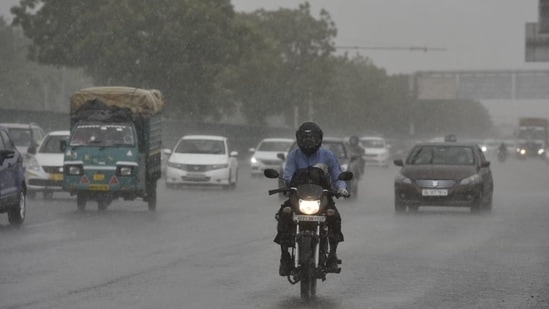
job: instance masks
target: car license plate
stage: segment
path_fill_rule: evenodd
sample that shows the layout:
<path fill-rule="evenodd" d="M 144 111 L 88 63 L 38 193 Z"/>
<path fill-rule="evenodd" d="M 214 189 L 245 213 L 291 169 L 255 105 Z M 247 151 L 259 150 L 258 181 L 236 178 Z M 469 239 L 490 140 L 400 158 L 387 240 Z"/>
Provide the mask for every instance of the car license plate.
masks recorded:
<path fill-rule="evenodd" d="M 423 189 L 422 192 L 422 196 L 447 196 L 448 194 L 448 190 L 446 189 Z"/>
<path fill-rule="evenodd" d="M 50 174 L 49 177 L 50 180 L 59 180 L 57 181 L 63 180 L 63 174 L 57 173 L 52 173 L 54 174 Z"/>
<path fill-rule="evenodd" d="M 109 185 L 103 184 L 90 184 L 89 187 L 90 190 L 97 191 L 108 191 L 109 189 Z"/>
<path fill-rule="evenodd" d="M 105 175 L 103 174 L 94 174 L 93 177 L 94 181 L 103 181 L 105 179 Z"/>
<path fill-rule="evenodd" d="M 325 222 L 326 218 L 325 216 L 320 216 L 302 215 L 294 215 L 293 217 L 293 221 L 300 221 L 319 222 Z"/>

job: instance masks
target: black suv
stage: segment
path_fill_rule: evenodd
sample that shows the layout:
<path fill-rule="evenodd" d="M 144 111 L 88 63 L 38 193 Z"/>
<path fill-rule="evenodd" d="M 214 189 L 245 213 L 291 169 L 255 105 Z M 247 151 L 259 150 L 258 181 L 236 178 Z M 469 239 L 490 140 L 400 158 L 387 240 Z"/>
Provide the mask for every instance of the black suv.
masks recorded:
<path fill-rule="evenodd" d="M 10 224 L 18 226 L 22 224 L 25 218 L 26 210 L 26 187 L 23 164 L 23 159 L 9 135 L 7 128 L 0 126 L 0 213 L 7 213 Z"/>

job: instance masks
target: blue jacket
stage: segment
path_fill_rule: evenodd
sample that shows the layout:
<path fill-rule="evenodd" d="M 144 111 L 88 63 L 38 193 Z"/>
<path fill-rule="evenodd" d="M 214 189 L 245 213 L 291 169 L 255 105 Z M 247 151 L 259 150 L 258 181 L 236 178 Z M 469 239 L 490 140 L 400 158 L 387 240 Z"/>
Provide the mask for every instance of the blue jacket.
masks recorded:
<path fill-rule="evenodd" d="M 322 163 L 327 165 L 331 183 L 335 185 L 335 190 L 343 189 L 347 189 L 346 182 L 341 180 L 335 181 L 341 172 L 342 174 L 341 166 L 337 158 L 333 152 L 327 149 L 321 147 L 317 152 L 309 156 L 305 154 L 298 148 L 297 148 L 288 154 L 283 177 L 286 182 L 286 185 L 289 185 L 293 176 L 298 169 L 301 169 L 316 165 L 318 163 Z"/>

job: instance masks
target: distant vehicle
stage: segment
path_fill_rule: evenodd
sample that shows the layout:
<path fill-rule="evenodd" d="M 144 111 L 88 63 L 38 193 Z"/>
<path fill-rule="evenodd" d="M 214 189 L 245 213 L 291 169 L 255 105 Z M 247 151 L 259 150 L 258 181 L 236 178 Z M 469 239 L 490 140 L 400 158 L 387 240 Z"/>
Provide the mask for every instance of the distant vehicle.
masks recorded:
<path fill-rule="evenodd" d="M 500 146 L 502 142 L 501 140 L 493 139 L 486 139 L 480 142 L 479 141 L 479 146 L 485 155 L 486 156 L 492 156 L 497 154 L 498 149 Z"/>
<path fill-rule="evenodd" d="M 178 185 L 192 185 L 221 186 L 226 189 L 235 189 L 238 181 L 238 152 L 230 150 L 227 138 L 223 136 L 205 135 L 188 135 L 180 138 L 172 151 L 169 151 L 169 157 L 166 170 L 166 187 L 172 188 Z"/>
<path fill-rule="evenodd" d="M 19 152 L 23 157 L 23 166 L 26 167 L 30 156 L 27 155 L 28 149 L 30 147 L 38 147 L 45 136 L 44 130 L 36 123 L 2 123 L 0 126 L 4 126 L 8 129 L 10 136 L 15 144 Z"/>
<path fill-rule="evenodd" d="M 288 151 L 294 140 L 290 138 L 265 138 L 258 143 L 257 147 L 248 149 L 252 154 L 250 159 L 251 171 L 251 176 L 256 177 L 264 177 L 263 174 L 264 170 L 268 168 L 280 170 L 282 164 L 282 160 L 276 156 L 279 153 L 283 153 L 287 156 Z"/>
<path fill-rule="evenodd" d="M 402 167 L 394 182 L 394 205 L 396 213 L 402 213 L 406 211 L 417 211 L 420 206 L 470 207 L 472 212 L 491 211 L 492 207 L 492 196 L 494 187 L 490 165 L 479 146 L 473 143 L 422 143 L 415 145 L 405 160 L 400 159 L 394 160 L 394 165 Z"/>
<path fill-rule="evenodd" d="M 529 157 L 537 157 L 544 158 L 545 156 L 544 152 L 547 147 L 547 143 L 549 136 L 549 120 L 546 118 L 536 118 L 530 117 L 528 118 L 519 118 L 519 126 L 516 135 L 516 157 L 523 159 Z"/>
<path fill-rule="evenodd" d="M 64 153 L 62 149 L 62 141 L 68 142 L 70 135 L 70 130 L 65 130 L 61 131 L 53 131 L 48 133 L 40 145 L 37 149 L 31 149 L 34 155 L 30 159 L 25 171 L 28 188 L 27 196 L 34 197 L 37 192 L 43 192 L 44 198 L 49 199 L 53 197 L 53 192 L 58 191 L 62 191 L 63 181 L 63 173 Z"/>
<path fill-rule="evenodd" d="M 363 157 L 367 165 L 375 165 L 379 166 L 388 167 L 389 163 L 389 156 L 390 158 L 389 148 L 386 143 L 385 139 L 381 137 L 368 136 L 360 137 L 360 142 L 362 146 L 365 150 L 365 153 Z"/>
<path fill-rule="evenodd" d="M 84 211 L 88 200 L 97 201 L 98 210 L 105 210 L 114 199 L 123 199 L 130 202 L 140 197 L 146 203 L 150 211 L 155 211 L 157 204 L 157 182 L 161 175 L 161 143 L 162 113 L 165 104 L 160 90 L 113 86 L 111 87 L 94 87 L 82 89 L 72 94 L 70 102 L 70 114 L 71 136 L 65 150 L 63 189 L 77 197 L 77 209 Z"/>
<path fill-rule="evenodd" d="M 22 166 L 23 158 L 13 141 L 10 137 L 7 128 L 0 126 L 0 213 L 7 213 L 9 224 L 17 226 L 22 225 L 26 216 L 26 185 L 23 164 Z"/>

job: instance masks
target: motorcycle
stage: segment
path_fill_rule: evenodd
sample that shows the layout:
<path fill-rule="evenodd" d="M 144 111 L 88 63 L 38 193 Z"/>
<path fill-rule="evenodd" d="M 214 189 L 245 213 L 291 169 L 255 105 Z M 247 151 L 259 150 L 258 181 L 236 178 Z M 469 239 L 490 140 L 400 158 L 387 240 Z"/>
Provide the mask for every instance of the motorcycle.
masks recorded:
<path fill-rule="evenodd" d="M 324 189 L 321 185 L 310 182 L 289 188 L 285 187 L 268 191 L 269 195 L 281 193 L 285 193 L 289 194 L 292 207 L 293 220 L 295 223 L 295 234 L 293 247 L 291 249 L 291 256 L 293 263 L 293 269 L 288 277 L 288 281 L 292 284 L 300 283 L 300 293 L 302 300 L 309 300 L 316 295 L 317 280 L 325 281 L 326 279 L 329 248 L 327 218 L 328 208 L 328 197 L 341 197 L 336 191 Z M 277 179 L 281 179 L 279 173 L 273 169 L 266 169 L 263 174 L 268 178 Z M 347 172 L 340 173 L 338 180 L 348 181 L 353 178 L 352 172 Z"/>
<path fill-rule="evenodd" d="M 498 150 L 497 155 L 498 161 L 501 163 L 505 162 L 507 158 L 507 153 L 506 151 Z"/>

